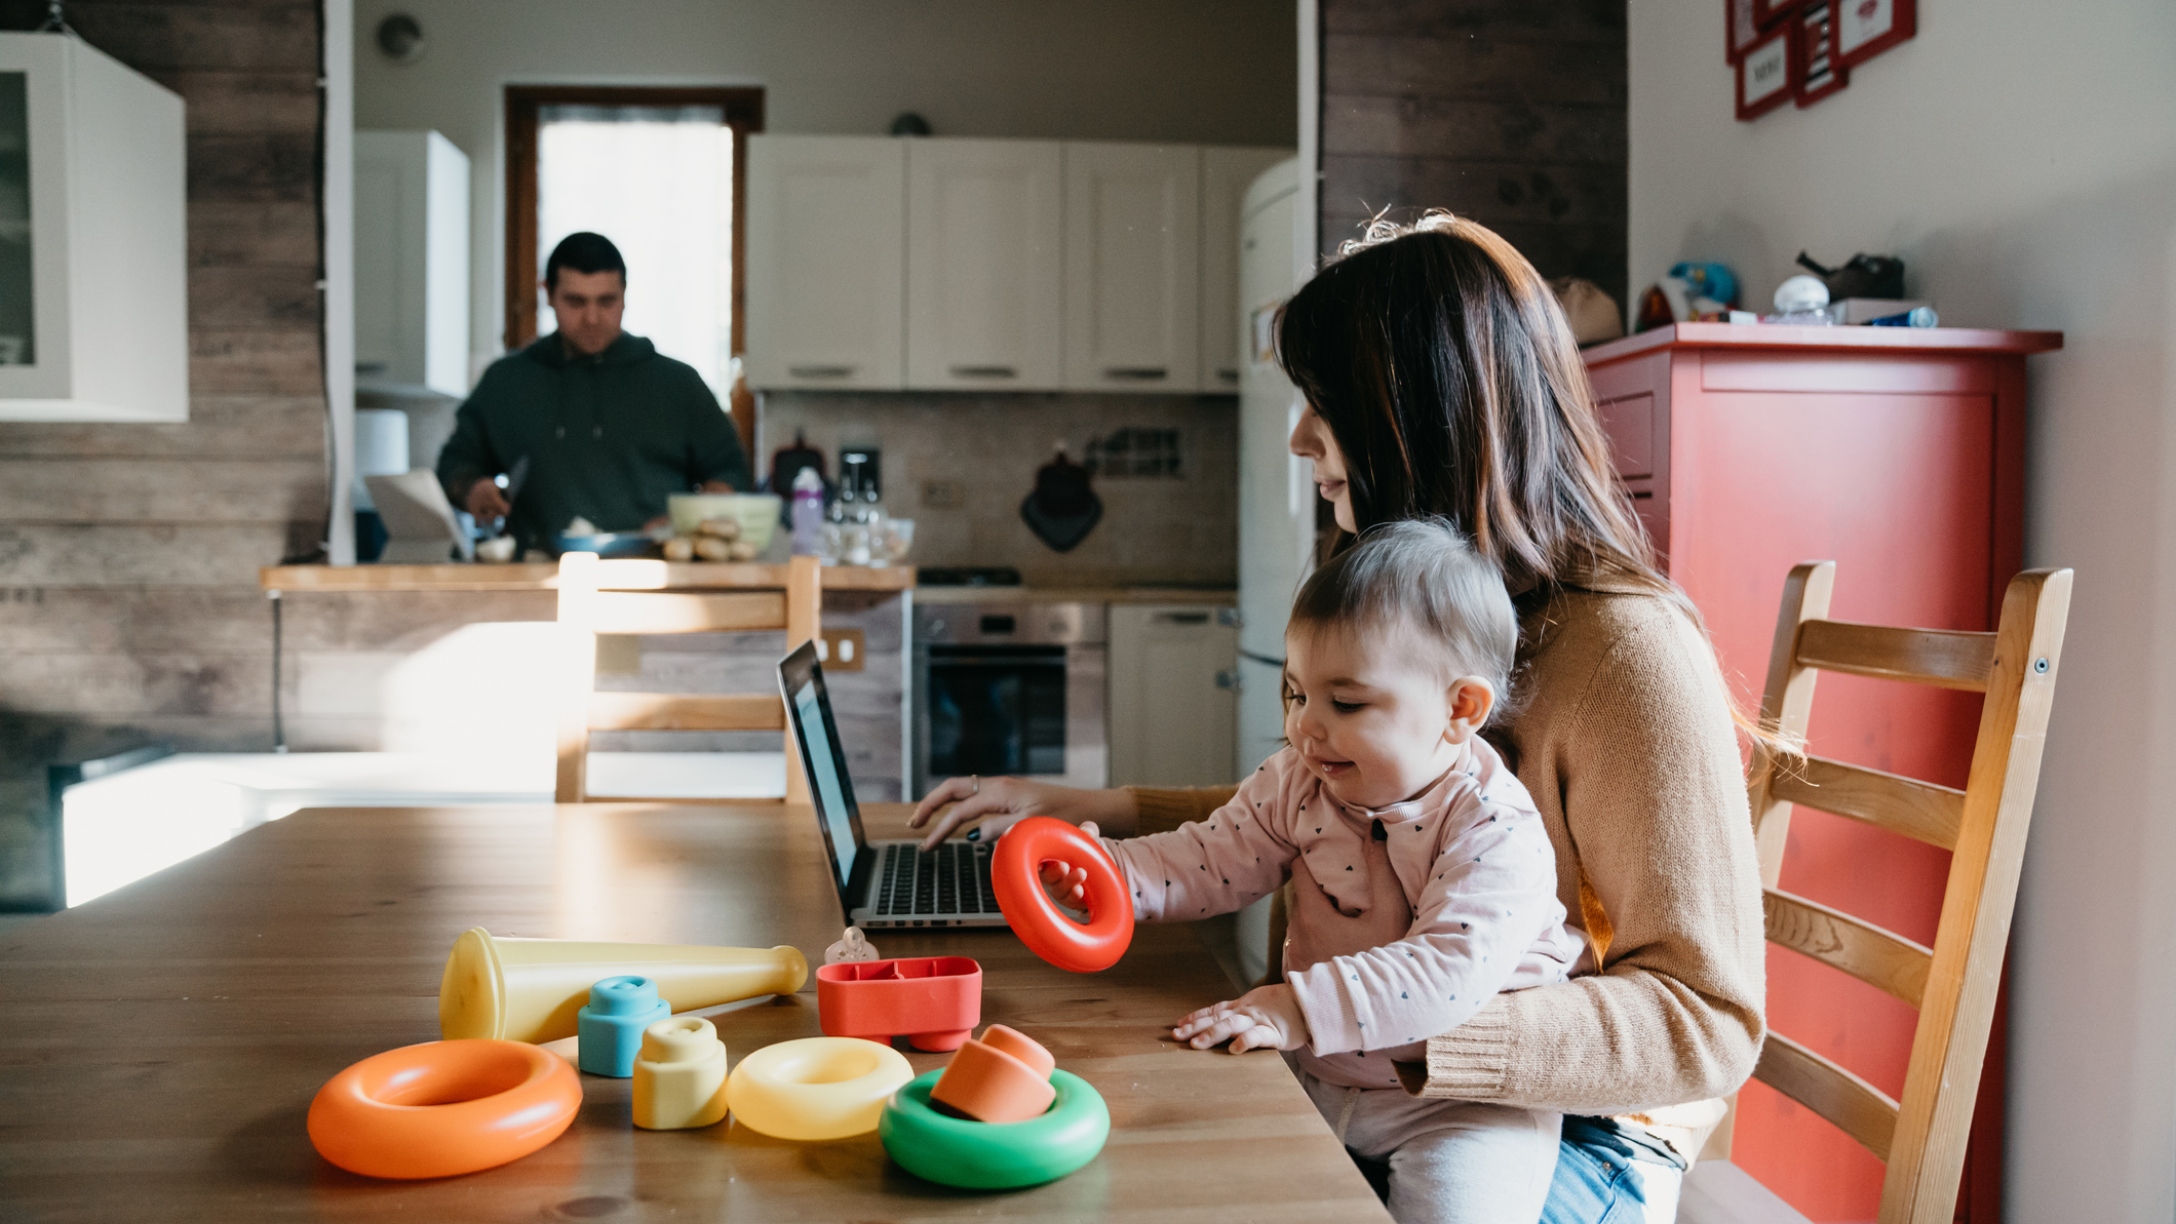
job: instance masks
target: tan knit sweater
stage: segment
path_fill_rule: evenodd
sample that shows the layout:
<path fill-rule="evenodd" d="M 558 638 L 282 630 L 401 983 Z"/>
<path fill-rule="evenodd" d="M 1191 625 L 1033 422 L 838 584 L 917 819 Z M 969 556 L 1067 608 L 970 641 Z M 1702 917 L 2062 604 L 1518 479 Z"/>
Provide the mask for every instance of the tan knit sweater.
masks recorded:
<path fill-rule="evenodd" d="M 1694 1147 L 1723 1111 L 1712 1099 L 1734 1091 L 1750 1075 L 1764 1032 L 1764 930 L 1760 888 L 1739 752 L 1723 683 L 1710 646 L 1690 619 L 1656 596 L 1570 593 L 1525 618 L 1517 698 L 1524 704 L 1503 740 L 1518 775 L 1536 801 L 1557 852 L 1559 896 L 1574 922 L 1595 938 L 1601 972 L 1558 985 L 1499 995 L 1466 1024 L 1428 1042 L 1427 1063 L 1406 1080 L 1419 1095 L 1496 1102 L 1589 1115 L 1632 1115 L 1681 1147 Z M 1205 815 L 1233 793 L 1228 789 L 1138 790 L 1141 833 L 1155 832 Z"/>

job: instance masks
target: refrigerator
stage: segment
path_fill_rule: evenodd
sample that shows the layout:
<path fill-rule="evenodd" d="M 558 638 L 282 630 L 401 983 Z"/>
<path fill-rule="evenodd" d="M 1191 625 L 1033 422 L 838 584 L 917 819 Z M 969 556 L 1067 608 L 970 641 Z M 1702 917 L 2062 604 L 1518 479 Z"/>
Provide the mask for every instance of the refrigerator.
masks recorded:
<path fill-rule="evenodd" d="M 1286 444 L 1305 402 L 1275 361 L 1272 328 L 1276 310 L 1312 273 L 1311 193 L 1304 193 L 1297 157 L 1272 165 L 1253 181 L 1244 198 L 1240 231 L 1239 297 L 1245 353 L 1241 366 L 1239 422 L 1240 441 L 1238 743 L 1235 776 L 1244 777 L 1280 747 L 1284 731 L 1280 684 L 1284 655 L 1284 632 L 1291 599 L 1311 565 L 1316 496 L 1310 463 L 1291 455 Z"/>

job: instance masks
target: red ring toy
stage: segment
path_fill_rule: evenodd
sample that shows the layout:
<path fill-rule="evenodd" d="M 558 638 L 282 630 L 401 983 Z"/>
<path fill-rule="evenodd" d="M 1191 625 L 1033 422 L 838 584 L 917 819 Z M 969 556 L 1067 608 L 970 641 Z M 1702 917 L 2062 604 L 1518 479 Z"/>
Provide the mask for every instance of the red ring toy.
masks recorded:
<path fill-rule="evenodd" d="M 421 1043 L 388 1051 L 352 1064 L 325 1084 L 312 1102 L 306 1126 L 315 1148 L 332 1164 L 361 1175 L 391 1179 L 437 1178 L 480 1171 L 519 1159 L 549 1144 L 571 1125 L 583 1100 L 579 1079 L 563 1058 L 532 1045 L 506 1040 L 468 1039 Z"/>
<path fill-rule="evenodd" d="M 1034 816 L 1016 823 L 1001 836 L 993 853 L 991 885 L 1001 909 L 1024 944 L 1048 963 L 1071 972 L 1097 972 L 1117 963 L 1129 946 L 1134 926 L 1133 906 L 1123 876 L 1102 845 L 1075 826 L 1050 817 Z M 1039 877 L 1041 865 L 1052 860 L 1086 871 L 1085 896 L 1089 921 L 1084 925 L 1067 918 L 1045 891 Z"/>

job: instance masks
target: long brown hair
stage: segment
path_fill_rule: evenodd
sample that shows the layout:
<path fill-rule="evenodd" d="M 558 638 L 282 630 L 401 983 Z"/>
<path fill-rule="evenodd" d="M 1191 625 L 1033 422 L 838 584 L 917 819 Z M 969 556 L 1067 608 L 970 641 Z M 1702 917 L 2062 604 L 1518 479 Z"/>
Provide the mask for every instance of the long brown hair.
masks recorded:
<path fill-rule="evenodd" d="M 1569 588 L 1662 595 L 1699 620 L 1684 593 L 1664 575 L 1613 471 L 1578 350 L 1556 299 L 1530 263 L 1499 235 L 1472 221 L 1433 211 L 1409 227 L 1378 221 L 1284 305 L 1277 320 L 1277 359 L 1329 428 L 1344 457 L 1356 528 L 1429 516 L 1446 517 L 1498 565 L 1526 608 Z"/>

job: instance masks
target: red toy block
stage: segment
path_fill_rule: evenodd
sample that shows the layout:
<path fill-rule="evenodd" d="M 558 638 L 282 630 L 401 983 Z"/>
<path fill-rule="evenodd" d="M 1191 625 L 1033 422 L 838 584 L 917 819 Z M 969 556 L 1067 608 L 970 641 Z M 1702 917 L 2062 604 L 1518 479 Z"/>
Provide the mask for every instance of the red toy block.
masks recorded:
<path fill-rule="evenodd" d="M 974 959 L 956 956 L 903 958 L 826 964 L 816 972 L 820 1026 L 825 1035 L 886 1041 L 904 1035 L 916 1049 L 937 1052 L 957 1050 L 969 1037 L 980 1019 L 982 969 Z"/>

